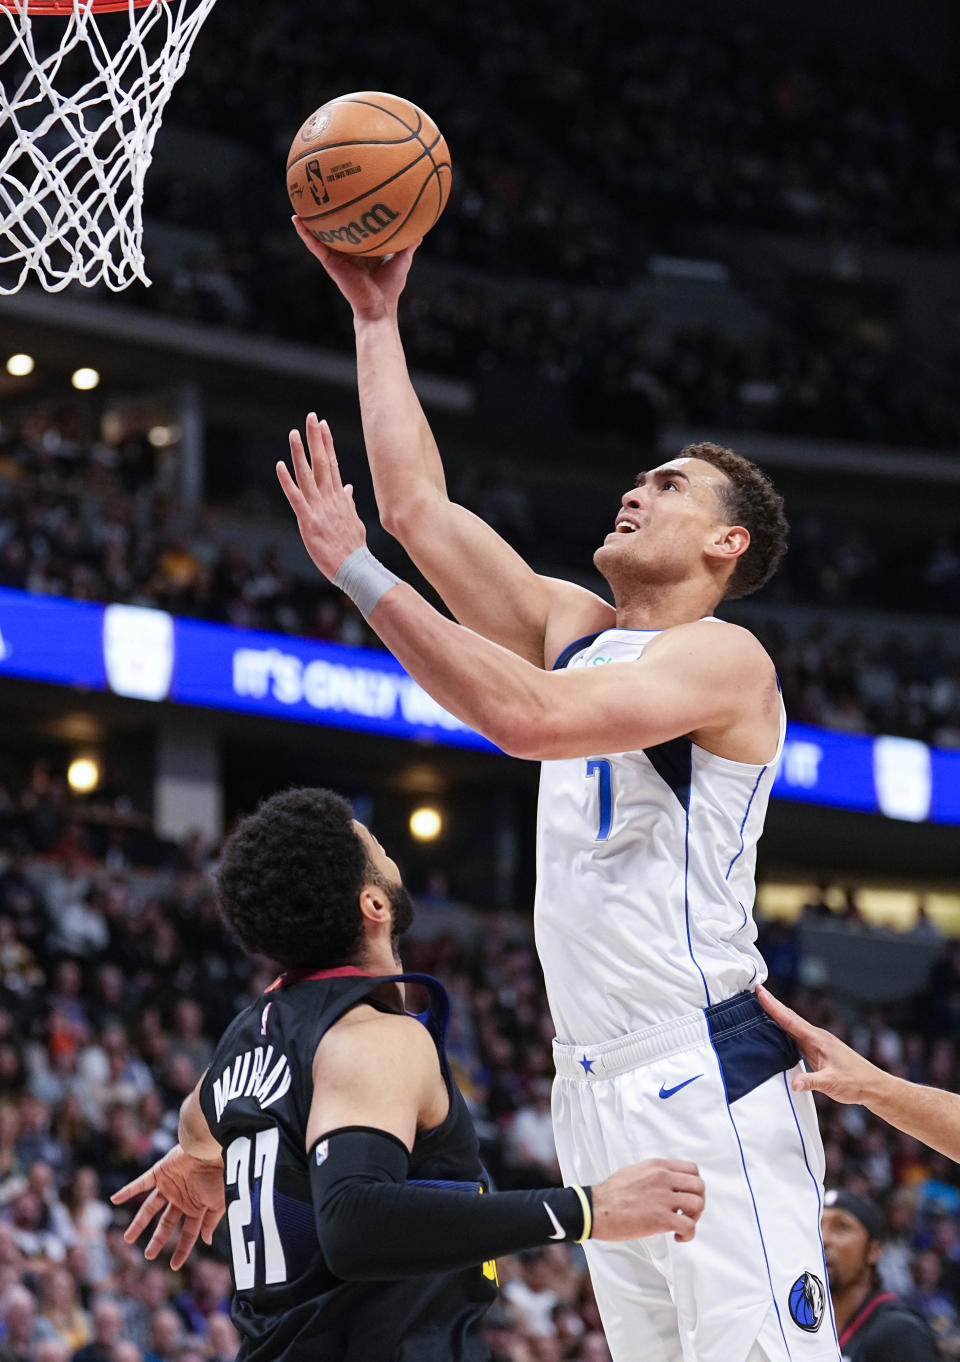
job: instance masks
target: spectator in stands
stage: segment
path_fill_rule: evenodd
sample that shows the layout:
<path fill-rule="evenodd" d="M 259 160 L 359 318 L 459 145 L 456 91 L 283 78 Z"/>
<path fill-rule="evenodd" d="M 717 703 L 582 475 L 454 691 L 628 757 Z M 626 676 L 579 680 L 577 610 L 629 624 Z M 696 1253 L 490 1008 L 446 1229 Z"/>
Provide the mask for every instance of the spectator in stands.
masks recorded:
<path fill-rule="evenodd" d="M 235 1362 L 240 1343 L 239 1335 L 228 1314 L 214 1313 L 208 1318 L 208 1328 L 209 1362 Z"/>
<path fill-rule="evenodd" d="M 0 1318 L 4 1331 L 0 1340 L 0 1362 L 35 1362 L 35 1347 L 42 1339 L 55 1337 L 53 1329 L 47 1324 L 38 1320 L 35 1296 L 22 1285 L 10 1285 L 0 1298 Z"/>
<path fill-rule="evenodd" d="M 115 1362 L 115 1348 L 122 1342 L 124 1324 L 122 1311 L 117 1303 L 108 1299 L 101 1299 L 94 1306 L 92 1312 L 92 1339 L 74 1354 L 72 1362 Z"/>
<path fill-rule="evenodd" d="M 83 1244 L 87 1253 L 87 1270 L 89 1278 L 94 1283 L 102 1281 L 108 1276 L 111 1266 L 106 1241 L 106 1232 L 113 1220 L 112 1208 L 99 1198 L 99 1179 L 95 1168 L 82 1166 L 75 1170 L 69 1182 L 51 1208 L 51 1225 L 68 1248 L 74 1244 Z"/>
<path fill-rule="evenodd" d="M 873 1201 L 844 1189 L 826 1193 L 822 1222 L 824 1250 L 836 1326 L 844 1356 L 855 1362 L 882 1362 L 895 1356 L 899 1362 L 936 1362 L 938 1351 L 932 1333 L 918 1316 L 909 1311 L 897 1297 L 882 1289 L 877 1267 L 883 1248 L 885 1227 L 882 1213 Z"/>
<path fill-rule="evenodd" d="M 529 1100 L 518 1108 L 509 1127 L 506 1144 L 506 1158 L 515 1176 L 517 1186 L 557 1186 L 561 1181 L 553 1134 L 551 1111 L 551 1081 L 543 1076 L 533 1080 Z"/>
<path fill-rule="evenodd" d="M 211 1318 L 215 1315 L 229 1313 L 232 1290 L 229 1273 L 223 1264 L 205 1256 L 194 1255 L 188 1263 L 187 1270 L 188 1283 L 185 1289 L 175 1296 L 173 1304 L 183 1319 L 189 1332 L 196 1337 L 206 1337 Z"/>
<path fill-rule="evenodd" d="M 81 1306 L 77 1296 L 77 1285 L 69 1268 L 58 1266 L 50 1269 L 40 1280 L 39 1318 L 48 1322 L 55 1331 L 57 1336 L 74 1353 L 91 1339 L 91 1318 Z"/>
<path fill-rule="evenodd" d="M 151 1314 L 149 1341 L 144 1354 L 144 1362 L 176 1362 L 184 1334 L 183 1321 L 177 1311 L 171 1308 L 158 1308 Z"/>
<path fill-rule="evenodd" d="M 503 1287 L 503 1294 L 518 1325 L 522 1332 L 533 1337 L 552 1337 L 556 1331 L 552 1312 L 560 1302 L 560 1297 L 554 1289 L 550 1262 L 544 1250 L 532 1250 L 520 1256 L 520 1274 L 508 1281 Z"/>

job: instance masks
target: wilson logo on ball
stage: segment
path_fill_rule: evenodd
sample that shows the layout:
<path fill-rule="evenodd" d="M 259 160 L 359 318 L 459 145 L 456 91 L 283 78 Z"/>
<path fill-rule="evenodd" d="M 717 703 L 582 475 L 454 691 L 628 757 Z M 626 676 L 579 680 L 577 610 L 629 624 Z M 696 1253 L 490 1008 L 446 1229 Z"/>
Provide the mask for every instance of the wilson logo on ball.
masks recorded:
<path fill-rule="evenodd" d="M 314 234 L 322 243 L 329 244 L 344 242 L 357 245 L 364 239 L 377 234 L 390 225 L 399 215 L 383 203 L 377 203 L 357 220 L 326 230 L 314 229 Z"/>

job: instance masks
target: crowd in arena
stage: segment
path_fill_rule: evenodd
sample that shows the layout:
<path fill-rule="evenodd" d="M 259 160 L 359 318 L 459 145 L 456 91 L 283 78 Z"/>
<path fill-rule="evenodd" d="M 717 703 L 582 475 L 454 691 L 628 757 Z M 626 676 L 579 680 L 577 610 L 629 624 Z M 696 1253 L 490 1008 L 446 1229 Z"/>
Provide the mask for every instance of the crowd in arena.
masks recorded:
<path fill-rule="evenodd" d="M 111 1208 L 109 1197 L 175 1142 L 178 1105 L 206 1067 L 219 1034 L 237 1009 L 276 973 L 270 961 L 246 958 L 228 938 L 218 918 L 209 871 L 216 862 L 209 848 L 183 847 L 179 867 L 159 874 L 30 844 L 23 821 L 0 826 L 0 1360 L 14 1362 L 231 1362 L 239 1342 L 228 1316 L 230 1281 L 223 1231 L 177 1275 L 161 1260 L 149 1265 L 121 1236 L 130 1212 Z M 430 930 L 437 893 L 404 951 L 405 966 L 442 977 L 452 998 L 451 1063 L 477 1121 L 484 1159 L 498 1187 L 555 1185 L 559 1178 L 550 1125 L 551 1028 L 528 920 L 505 912 L 489 915 L 481 933 Z M 884 1202 L 891 1238 L 880 1264 L 883 1280 L 930 1320 L 948 1350 L 960 1339 L 960 1188 L 956 1168 L 855 1108 L 822 1106 L 828 1185 L 852 1187 Z M 955 1087 L 960 1078 L 960 945 L 946 943 L 921 997 L 857 1015 L 802 987 L 803 959 L 799 939 L 781 925 L 763 926 L 778 992 L 887 1067 L 917 1081 Z M 496 1362 L 606 1362 L 608 1353 L 580 1251 L 560 1245 L 501 1264 L 502 1293 L 487 1322 Z M 850 908 L 846 929 L 867 931 Z M 825 911 L 814 894 L 808 912 Z"/>
<path fill-rule="evenodd" d="M 206 168 L 183 162 L 155 169 L 148 182 L 148 214 L 168 226 L 206 232 L 214 246 L 186 252 L 175 266 L 158 263 L 154 290 L 130 298 L 170 315 L 349 349 L 349 319 L 343 306 L 304 306 L 304 299 L 331 300 L 325 284 L 289 229 L 280 163 L 294 130 L 316 103 L 353 87 L 410 93 L 438 119 L 453 148 L 457 176 L 450 206 L 430 237 L 428 254 L 448 267 L 441 279 L 419 270 L 403 318 L 412 362 L 437 371 L 481 380 L 492 369 L 537 376 L 566 393 L 573 416 L 626 427 L 668 419 L 934 447 L 957 447 L 960 409 L 947 378 L 919 372 L 894 317 L 839 316 L 818 306 L 807 289 L 799 300 L 777 299 L 773 326 L 741 341 L 707 325 L 651 338 L 648 321 L 623 292 L 653 252 L 676 253 L 686 224 L 706 221 L 828 236 L 831 240 L 948 248 L 956 244 L 954 204 L 960 200 L 960 149 L 948 108 L 895 56 L 863 60 L 822 43 L 808 49 L 764 23 L 723 24 L 647 15 L 612 55 L 593 6 L 581 2 L 519 26 L 503 6 L 470 5 L 453 16 L 424 11 L 424 24 L 383 45 L 374 12 L 359 22 L 350 5 L 319 24 L 289 2 L 264 9 L 244 2 L 215 16 L 216 39 L 188 69 L 176 93 L 169 122 L 201 127 L 236 144 L 234 179 L 212 195 Z M 464 80 L 485 90 L 487 98 L 463 101 Z"/>
<path fill-rule="evenodd" d="M 155 453 L 142 430 L 113 443 L 85 438 L 69 417 L 40 406 L 0 430 L 0 586 L 84 600 L 126 601 L 231 624 L 366 646 L 379 646 L 375 636 L 345 600 L 314 577 L 287 570 L 275 545 L 252 552 L 233 536 L 224 541 L 209 516 L 193 514 L 153 491 Z M 817 623 L 796 633 L 773 624 L 760 630 L 778 665 L 790 714 L 798 719 L 849 730 L 900 733 L 953 747 L 960 741 L 956 720 L 960 690 L 960 660 L 948 632 L 933 632 L 923 643 L 875 630 L 849 631 Z M 953 616 L 960 607 L 960 543 L 955 535 L 890 539 L 807 515 L 794 523 L 791 553 L 770 591 L 771 600 L 834 606 L 911 608 L 920 582 L 927 612 Z M 547 569 L 582 568 L 587 556 L 580 544 L 540 521 L 541 505 L 509 466 L 467 485 L 456 493 L 535 560 L 547 553 Z"/>
<path fill-rule="evenodd" d="M 289 571 L 275 543 L 253 551 L 234 533 L 223 535 L 208 512 L 191 512 L 155 490 L 156 454 L 144 430 L 134 427 L 112 443 L 86 435 L 76 413 L 38 404 L 0 425 L 0 586 L 85 600 L 130 602 L 230 624 L 364 646 L 379 646 L 379 641 L 345 599 L 312 574 Z M 960 744 L 960 655 L 949 630 L 933 630 L 919 642 L 888 625 L 854 631 L 825 621 L 788 629 L 773 621 L 757 626 L 778 667 L 789 712 L 796 719 L 835 728 L 903 734 L 950 747 Z M 890 536 L 809 513 L 793 519 L 791 550 L 780 574 L 758 601 L 914 611 L 919 585 L 926 614 L 954 617 L 960 610 L 960 538 L 948 533 L 929 539 L 921 530 Z M 567 516 L 552 515 L 548 500 L 534 493 L 511 464 L 493 466 L 482 478 L 465 477 L 454 492 L 546 571 L 583 570 L 593 548 L 577 538 Z M 596 543 L 605 528 L 598 519 Z"/>

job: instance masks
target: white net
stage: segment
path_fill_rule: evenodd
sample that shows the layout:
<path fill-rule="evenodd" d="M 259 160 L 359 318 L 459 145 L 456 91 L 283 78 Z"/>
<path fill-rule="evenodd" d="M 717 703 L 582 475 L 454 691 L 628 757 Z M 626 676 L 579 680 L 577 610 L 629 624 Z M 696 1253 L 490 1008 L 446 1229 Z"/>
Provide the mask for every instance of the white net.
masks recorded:
<path fill-rule="evenodd" d="M 0 0 L 0 294 L 17 292 L 33 273 L 46 290 L 56 292 L 75 281 L 89 287 L 101 281 L 116 292 L 139 280 L 148 285 L 142 248 L 144 182 L 165 105 L 189 58 L 192 44 L 216 0 L 120 0 L 111 12 L 96 12 L 93 0 Z"/>

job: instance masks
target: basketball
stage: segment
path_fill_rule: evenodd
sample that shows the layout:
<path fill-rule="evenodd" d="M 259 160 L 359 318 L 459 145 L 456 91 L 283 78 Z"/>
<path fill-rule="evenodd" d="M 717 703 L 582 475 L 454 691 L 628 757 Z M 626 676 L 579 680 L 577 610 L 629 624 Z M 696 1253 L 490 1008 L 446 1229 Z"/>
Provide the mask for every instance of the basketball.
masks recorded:
<path fill-rule="evenodd" d="M 358 92 L 330 100 L 307 118 L 293 140 L 287 164 L 287 188 L 294 210 L 319 240 L 337 251 L 359 256 L 380 256 L 400 250 L 416 242 L 436 223 L 449 197 L 452 173 L 448 146 L 433 120 L 422 110 L 402 97 L 378 92 Z"/>

